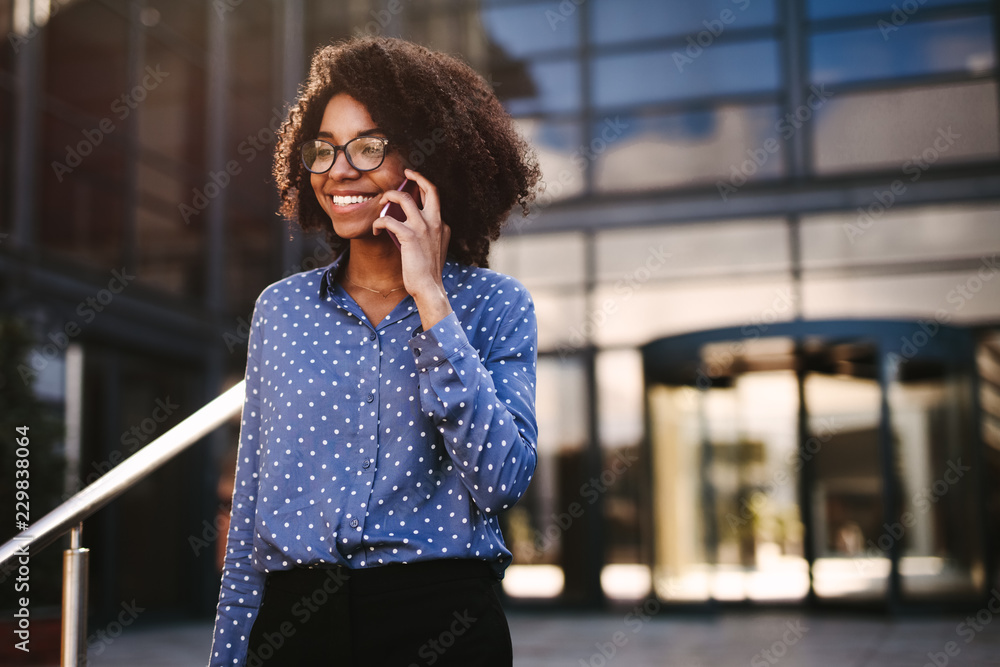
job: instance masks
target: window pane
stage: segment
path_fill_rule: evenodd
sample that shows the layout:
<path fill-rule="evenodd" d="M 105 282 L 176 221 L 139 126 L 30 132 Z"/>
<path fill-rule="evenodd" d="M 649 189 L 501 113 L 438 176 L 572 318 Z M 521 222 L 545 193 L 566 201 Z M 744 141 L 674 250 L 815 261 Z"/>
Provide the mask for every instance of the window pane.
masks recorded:
<path fill-rule="evenodd" d="M 819 83 L 837 83 L 950 72 L 983 73 L 993 69 L 995 62 L 991 22 L 985 17 L 910 23 L 891 31 L 884 27 L 819 34 L 811 39 L 812 81 Z"/>
<path fill-rule="evenodd" d="M 974 594 L 983 587 L 983 548 L 976 520 L 982 510 L 978 507 L 975 478 L 967 476 L 969 462 L 975 460 L 972 443 L 977 442 L 974 435 L 973 392 L 965 364 L 927 358 L 902 359 L 896 367 L 895 379 L 888 392 L 897 462 L 902 470 L 899 516 L 890 537 L 899 536 L 901 556 L 900 566 L 902 595 L 910 599 L 929 599 Z"/>
<path fill-rule="evenodd" d="M 929 87 L 915 89 L 834 96 L 817 112 L 814 155 L 815 169 L 823 174 L 881 167 L 900 169 L 900 178 L 909 183 L 938 162 L 963 162 L 996 157 L 999 150 L 996 83 L 991 82 Z"/>
<path fill-rule="evenodd" d="M 538 327 L 538 348 L 540 352 L 582 347 L 587 341 L 583 325 L 586 308 L 583 292 L 572 291 L 565 289 L 551 289 L 537 288 L 527 285 L 535 304 Z"/>
<path fill-rule="evenodd" d="M 46 94 L 70 105 L 72 111 L 89 115 L 93 118 L 80 118 L 76 121 L 85 126 L 105 118 L 120 127 L 121 123 L 117 113 L 122 97 L 130 92 L 127 80 L 127 24 L 110 3 L 77 3 L 53 15 L 44 32 L 34 37 L 43 41 L 46 49 L 44 74 L 40 78 Z"/>
<path fill-rule="evenodd" d="M 494 69 L 494 77 L 497 93 L 512 115 L 522 115 L 543 112 L 559 112 L 572 111 L 578 108 L 581 102 L 580 91 L 580 66 L 576 60 L 559 60 L 557 61 L 513 63 L 501 69 Z"/>
<path fill-rule="evenodd" d="M 536 408 L 539 430 L 537 449 L 537 464 L 532 484 L 522 499 L 502 517 L 504 536 L 517 564 L 508 569 L 503 585 L 506 593 L 514 597 L 554 597 L 563 592 L 565 583 L 563 567 L 571 571 L 579 568 L 580 556 L 586 549 L 585 521 L 573 521 L 569 525 L 557 523 L 557 517 L 579 498 L 579 481 L 585 469 L 587 433 L 586 422 L 587 403 L 585 366 L 580 358 L 543 357 L 538 359 Z"/>
<path fill-rule="evenodd" d="M 874 366 L 875 352 L 869 344 L 851 345 L 850 359 L 860 362 L 835 374 L 812 368 L 806 374 L 803 386 L 809 413 L 809 431 L 821 445 L 815 453 L 813 464 L 815 474 L 809 489 L 812 500 L 811 522 L 814 528 L 814 550 L 813 583 L 816 594 L 824 598 L 876 599 L 884 597 L 888 584 L 889 560 L 867 552 L 868 540 L 877 540 L 881 532 L 884 516 L 879 456 L 879 427 L 881 394 L 877 380 L 864 376 L 859 369 Z M 836 353 L 848 352 L 847 345 Z"/>
<path fill-rule="evenodd" d="M 769 40 L 727 44 L 716 44 L 704 49 L 697 58 L 688 58 L 683 49 L 621 54 L 595 58 L 594 63 L 594 104 L 604 107 L 612 107 L 728 94 L 775 90 L 779 84 L 778 44 Z"/>
<path fill-rule="evenodd" d="M 773 24 L 775 16 L 774 0 L 705 0 L 697 3 L 686 0 L 595 0 L 589 4 L 591 8 L 590 22 L 594 43 L 599 44 L 634 41 L 639 39 L 692 34 L 708 29 L 712 32 L 731 29 L 740 29 Z"/>
<path fill-rule="evenodd" d="M 542 51 L 571 48 L 575 47 L 579 40 L 579 21 L 574 17 L 565 18 L 549 4 L 488 8 L 481 11 L 483 26 L 494 43 L 505 51 L 508 56 L 517 58 Z"/>
<path fill-rule="evenodd" d="M 835 2 L 828 0 L 809 0 L 808 7 L 809 18 L 820 19 L 856 15 L 885 14 L 884 19 L 891 22 L 893 13 L 899 8 L 905 16 L 912 16 L 917 10 L 906 11 L 915 5 L 919 8 L 924 7 L 944 6 L 960 4 L 989 4 L 984 2 L 978 3 L 971 3 L 964 0 L 911 0 L 904 2 L 897 0 L 839 0 Z"/>
<path fill-rule="evenodd" d="M 979 269 L 942 273 L 881 276 L 859 276 L 827 278 L 804 278 L 802 286 L 803 302 L 803 314 L 805 318 L 826 319 L 854 317 L 883 318 L 940 318 L 944 315 L 950 323 L 971 323 L 996 320 L 1000 315 L 1000 279 L 983 280 L 978 274 L 979 270 L 988 276 L 996 276 L 997 269 L 991 264 L 984 263 Z"/>
<path fill-rule="evenodd" d="M 784 176 L 784 151 L 777 110 L 775 106 L 736 107 L 728 106 L 702 111 L 647 117 L 626 116 L 610 118 L 595 126 L 590 152 L 595 155 L 594 186 L 601 191 L 636 191 L 714 181 L 719 181 L 720 192 L 731 193 L 726 186 L 737 188 L 747 180 Z"/>
<path fill-rule="evenodd" d="M 584 280 L 585 240 L 582 233 L 571 232 L 554 234 L 536 234 L 520 236 L 508 236 L 495 248 L 493 257 L 498 259 L 502 265 L 498 270 L 516 277 L 532 291 L 537 287 L 564 286 L 581 286 Z"/>
<path fill-rule="evenodd" d="M 737 274 L 785 271 L 790 267 L 788 229 L 782 219 L 641 228 L 606 232 L 597 235 L 597 279 L 606 283 L 624 282 L 634 287 L 651 279 L 684 278 L 715 276 L 731 277 Z"/>
<path fill-rule="evenodd" d="M 645 344 L 656 337 L 719 327 L 748 325 L 754 331 L 764 331 L 768 327 L 761 322 L 790 321 L 794 315 L 794 297 L 789 280 L 743 279 L 736 281 L 705 280 L 695 283 L 636 283 L 629 287 L 626 282 L 602 285 L 595 290 L 592 311 L 585 314 L 585 321 L 575 326 L 581 330 L 591 330 L 596 344 L 606 346 Z"/>
<path fill-rule="evenodd" d="M 545 184 L 545 189 L 539 196 L 535 205 L 540 209 L 553 201 L 581 194 L 584 188 L 584 177 L 587 158 L 581 143 L 581 123 L 570 121 L 545 121 L 534 119 L 520 119 L 516 122 L 522 134 L 535 148 L 542 172 L 542 179 Z"/>
<path fill-rule="evenodd" d="M 68 124 L 47 113 L 42 116 L 43 150 L 39 175 L 41 195 L 38 200 L 39 241 L 43 247 L 68 255 L 81 264 L 93 267 L 110 269 L 119 266 L 125 254 L 125 193 L 124 189 L 126 162 L 121 144 L 114 141 L 115 135 L 102 136 L 101 144 L 97 146 L 83 135 L 84 130 L 74 124 Z"/>
<path fill-rule="evenodd" d="M 1000 205 L 991 205 L 980 207 L 928 207 L 893 210 L 880 214 L 878 207 L 868 211 L 810 217 L 803 220 L 800 233 L 802 248 L 802 266 L 806 270 L 863 265 L 874 265 L 894 262 L 937 261 L 980 257 L 987 253 L 1000 252 Z"/>

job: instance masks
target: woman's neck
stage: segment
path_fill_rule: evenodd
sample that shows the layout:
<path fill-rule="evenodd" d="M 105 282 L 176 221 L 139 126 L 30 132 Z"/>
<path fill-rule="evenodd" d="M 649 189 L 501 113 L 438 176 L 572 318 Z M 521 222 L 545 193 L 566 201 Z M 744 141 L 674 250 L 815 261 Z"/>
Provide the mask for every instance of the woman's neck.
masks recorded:
<path fill-rule="evenodd" d="M 363 287 L 385 291 L 401 286 L 403 282 L 401 256 L 399 251 L 387 236 L 368 239 L 351 239 L 347 261 L 341 276 Z"/>

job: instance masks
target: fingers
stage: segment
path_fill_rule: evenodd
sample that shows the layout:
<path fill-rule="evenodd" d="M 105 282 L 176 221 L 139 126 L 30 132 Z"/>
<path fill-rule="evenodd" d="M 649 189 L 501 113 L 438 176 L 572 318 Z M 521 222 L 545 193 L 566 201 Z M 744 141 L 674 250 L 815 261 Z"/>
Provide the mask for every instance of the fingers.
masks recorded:
<path fill-rule="evenodd" d="M 372 232 L 374 236 L 378 236 L 382 230 L 390 231 L 397 236 L 397 245 L 405 239 L 408 241 L 414 237 L 415 233 L 413 228 L 408 226 L 403 222 L 389 216 L 377 218 L 374 222 L 372 228 Z"/>
<path fill-rule="evenodd" d="M 441 230 L 441 257 L 442 259 L 446 258 L 451 234 L 451 229 L 449 225 L 442 223 Z"/>
<path fill-rule="evenodd" d="M 420 173 L 410 169 L 404 169 L 404 175 L 417 184 L 420 190 L 422 205 L 425 212 L 430 211 L 440 221 L 440 203 L 436 186 L 432 183 Z"/>

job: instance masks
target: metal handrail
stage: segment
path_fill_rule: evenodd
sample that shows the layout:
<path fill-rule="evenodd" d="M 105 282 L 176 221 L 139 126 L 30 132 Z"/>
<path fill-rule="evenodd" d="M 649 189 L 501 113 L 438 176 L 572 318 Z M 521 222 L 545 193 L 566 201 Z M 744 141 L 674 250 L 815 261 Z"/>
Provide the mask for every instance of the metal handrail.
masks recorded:
<path fill-rule="evenodd" d="M 79 558 L 85 558 L 87 550 L 81 546 L 82 522 L 161 466 L 241 411 L 245 390 L 243 380 L 126 459 L 117 466 L 67 500 L 0 547 L 0 569 L 8 562 L 25 554 L 34 555 L 72 530 L 72 546 L 66 552 L 68 560 L 71 551 Z M 80 627 L 85 620 L 86 594 L 86 561 L 64 564 L 63 626 L 63 665 L 77 665 L 77 650 L 71 650 L 67 656 L 68 646 L 86 651 L 85 643 L 80 647 L 80 638 L 85 636 Z"/>

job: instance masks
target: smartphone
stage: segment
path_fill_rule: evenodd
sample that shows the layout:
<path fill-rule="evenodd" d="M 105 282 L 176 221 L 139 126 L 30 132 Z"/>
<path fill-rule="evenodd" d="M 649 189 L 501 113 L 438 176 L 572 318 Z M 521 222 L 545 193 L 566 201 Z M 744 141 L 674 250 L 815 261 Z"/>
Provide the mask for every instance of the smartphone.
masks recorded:
<path fill-rule="evenodd" d="M 401 206 L 394 202 L 389 201 L 383 208 L 379 217 L 384 217 L 389 216 L 405 223 L 406 219 L 406 215 Z M 397 189 L 397 191 L 406 192 L 412 196 L 418 207 L 422 205 L 419 194 L 419 188 L 416 183 L 408 179 L 404 179 L 402 183 Z M 401 246 L 396 236 L 390 231 L 386 229 L 390 237 L 397 247 Z"/>

